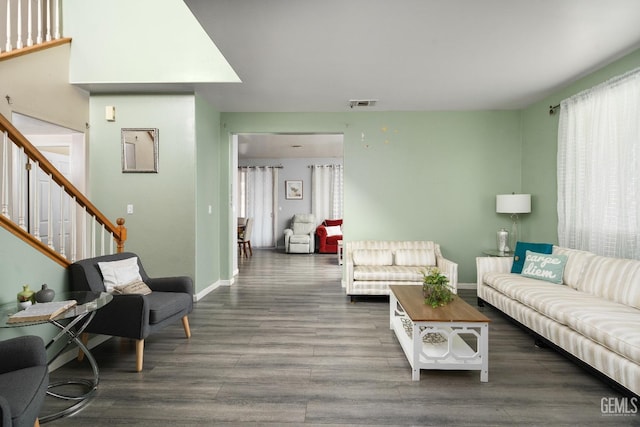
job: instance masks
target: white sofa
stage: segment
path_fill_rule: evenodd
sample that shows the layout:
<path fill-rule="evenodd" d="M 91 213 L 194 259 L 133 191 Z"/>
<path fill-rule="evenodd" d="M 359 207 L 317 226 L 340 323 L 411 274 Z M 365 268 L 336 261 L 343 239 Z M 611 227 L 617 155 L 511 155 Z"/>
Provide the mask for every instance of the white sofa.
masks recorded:
<path fill-rule="evenodd" d="M 343 254 L 344 264 L 342 285 L 352 300 L 355 295 L 389 295 L 389 285 L 411 285 L 422 284 L 424 272 L 427 266 L 437 266 L 450 280 L 449 284 L 456 293 L 458 279 L 457 264 L 443 257 L 439 245 L 431 241 L 350 241 L 344 243 L 344 250 Z"/>
<path fill-rule="evenodd" d="M 513 258 L 497 257 L 477 257 L 477 293 L 479 300 L 487 302 L 539 335 L 634 393 L 640 395 L 640 261 L 599 256 L 593 253 L 554 246 L 551 254 L 568 256 L 560 284 L 510 273 Z"/>

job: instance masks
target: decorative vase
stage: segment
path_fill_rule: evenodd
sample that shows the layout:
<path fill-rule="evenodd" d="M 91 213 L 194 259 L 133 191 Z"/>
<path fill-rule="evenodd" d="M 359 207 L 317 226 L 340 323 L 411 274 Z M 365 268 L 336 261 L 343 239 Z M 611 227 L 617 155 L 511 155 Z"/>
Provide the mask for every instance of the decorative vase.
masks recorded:
<path fill-rule="evenodd" d="M 508 251 L 508 247 L 509 233 L 506 229 L 502 228 L 497 233 L 497 235 L 498 251 L 502 253 Z"/>
<path fill-rule="evenodd" d="M 30 291 L 29 285 L 23 285 L 23 290 L 17 294 L 17 300 L 19 309 L 24 309 L 36 302 L 35 301 L 35 294 L 31 289 Z"/>
<path fill-rule="evenodd" d="M 41 290 L 37 292 L 35 296 L 36 302 L 41 303 L 52 302 L 55 296 L 55 292 L 53 289 L 49 289 L 47 285 L 48 284 L 43 284 Z"/>

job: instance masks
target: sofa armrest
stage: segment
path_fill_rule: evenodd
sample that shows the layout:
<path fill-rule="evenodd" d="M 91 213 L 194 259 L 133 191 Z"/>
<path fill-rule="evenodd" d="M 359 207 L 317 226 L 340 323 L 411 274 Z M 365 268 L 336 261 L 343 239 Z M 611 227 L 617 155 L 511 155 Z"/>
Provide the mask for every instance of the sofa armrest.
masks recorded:
<path fill-rule="evenodd" d="M 288 228 L 284 230 L 284 232 L 285 248 L 288 248 L 289 246 L 290 237 L 293 235 L 293 230 Z"/>
<path fill-rule="evenodd" d="M 482 286 L 485 273 L 489 272 L 510 273 L 513 262 L 513 257 L 476 257 L 477 277 L 477 285 L 478 287 Z"/>
<path fill-rule="evenodd" d="M 447 259 L 440 255 L 436 256 L 436 265 L 441 272 L 446 275 L 449 279 L 449 286 L 453 289 L 454 293 L 457 293 L 458 275 L 458 264 L 452 261 Z"/>
<path fill-rule="evenodd" d="M 346 288 L 346 294 L 349 295 L 353 288 L 353 283 L 354 265 L 352 259 L 345 260 L 343 259 L 344 266 L 343 273 L 345 276 L 344 280 L 342 281 L 344 286 L 342 286 Z"/>
<path fill-rule="evenodd" d="M 310 239 L 310 253 L 316 252 L 315 251 L 315 230 L 309 233 Z"/>
<path fill-rule="evenodd" d="M 88 326 L 88 331 L 94 333 L 124 337 L 135 339 L 142 339 L 148 334 L 150 309 L 148 301 L 144 295 L 134 294 L 126 295 L 114 295 L 112 301 L 95 312 L 95 316 Z"/>
<path fill-rule="evenodd" d="M 147 284 L 152 291 L 186 293 L 193 295 L 194 291 L 193 286 L 193 282 L 191 278 L 187 276 L 178 276 L 176 277 L 148 278 Z"/>
<path fill-rule="evenodd" d="M 316 229 L 316 233 L 320 240 L 321 241 L 327 237 L 327 231 L 325 226 L 321 224 Z"/>

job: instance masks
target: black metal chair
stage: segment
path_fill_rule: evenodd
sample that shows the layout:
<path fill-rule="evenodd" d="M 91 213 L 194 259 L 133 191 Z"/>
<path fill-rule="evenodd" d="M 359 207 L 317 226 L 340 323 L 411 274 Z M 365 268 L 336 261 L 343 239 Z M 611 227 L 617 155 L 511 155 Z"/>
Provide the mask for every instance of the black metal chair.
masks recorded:
<path fill-rule="evenodd" d="M 186 276 L 158 278 L 148 278 L 139 258 L 137 262 L 141 279 L 153 291 L 146 295 L 135 294 L 115 295 L 110 303 L 98 310 L 84 332 L 128 338 L 136 340 L 136 371 L 140 372 L 143 367 L 144 340 L 151 334 L 181 319 L 187 339 L 191 336 L 188 317 L 193 308 L 193 283 L 191 278 Z M 72 291 L 84 291 L 105 292 L 106 290 L 99 263 L 123 260 L 138 256 L 130 252 L 101 256 L 78 261 L 70 265 L 70 282 Z"/>
<path fill-rule="evenodd" d="M 49 382 L 49 378 L 46 349 L 43 340 L 37 336 L 22 336 L 0 342 L 0 425 L 4 427 L 24 427 L 39 426 L 38 416 L 44 402 Z"/>

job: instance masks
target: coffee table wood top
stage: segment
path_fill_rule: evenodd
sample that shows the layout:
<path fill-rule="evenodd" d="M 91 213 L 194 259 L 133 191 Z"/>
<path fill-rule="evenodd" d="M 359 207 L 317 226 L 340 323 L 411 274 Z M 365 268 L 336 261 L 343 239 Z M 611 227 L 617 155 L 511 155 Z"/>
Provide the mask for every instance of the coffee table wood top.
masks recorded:
<path fill-rule="evenodd" d="M 413 322 L 490 322 L 489 318 L 485 316 L 456 295 L 453 301 L 446 305 L 441 307 L 433 308 L 429 305 L 425 304 L 421 285 L 390 285 L 390 289 L 404 309 L 406 313 Z"/>

